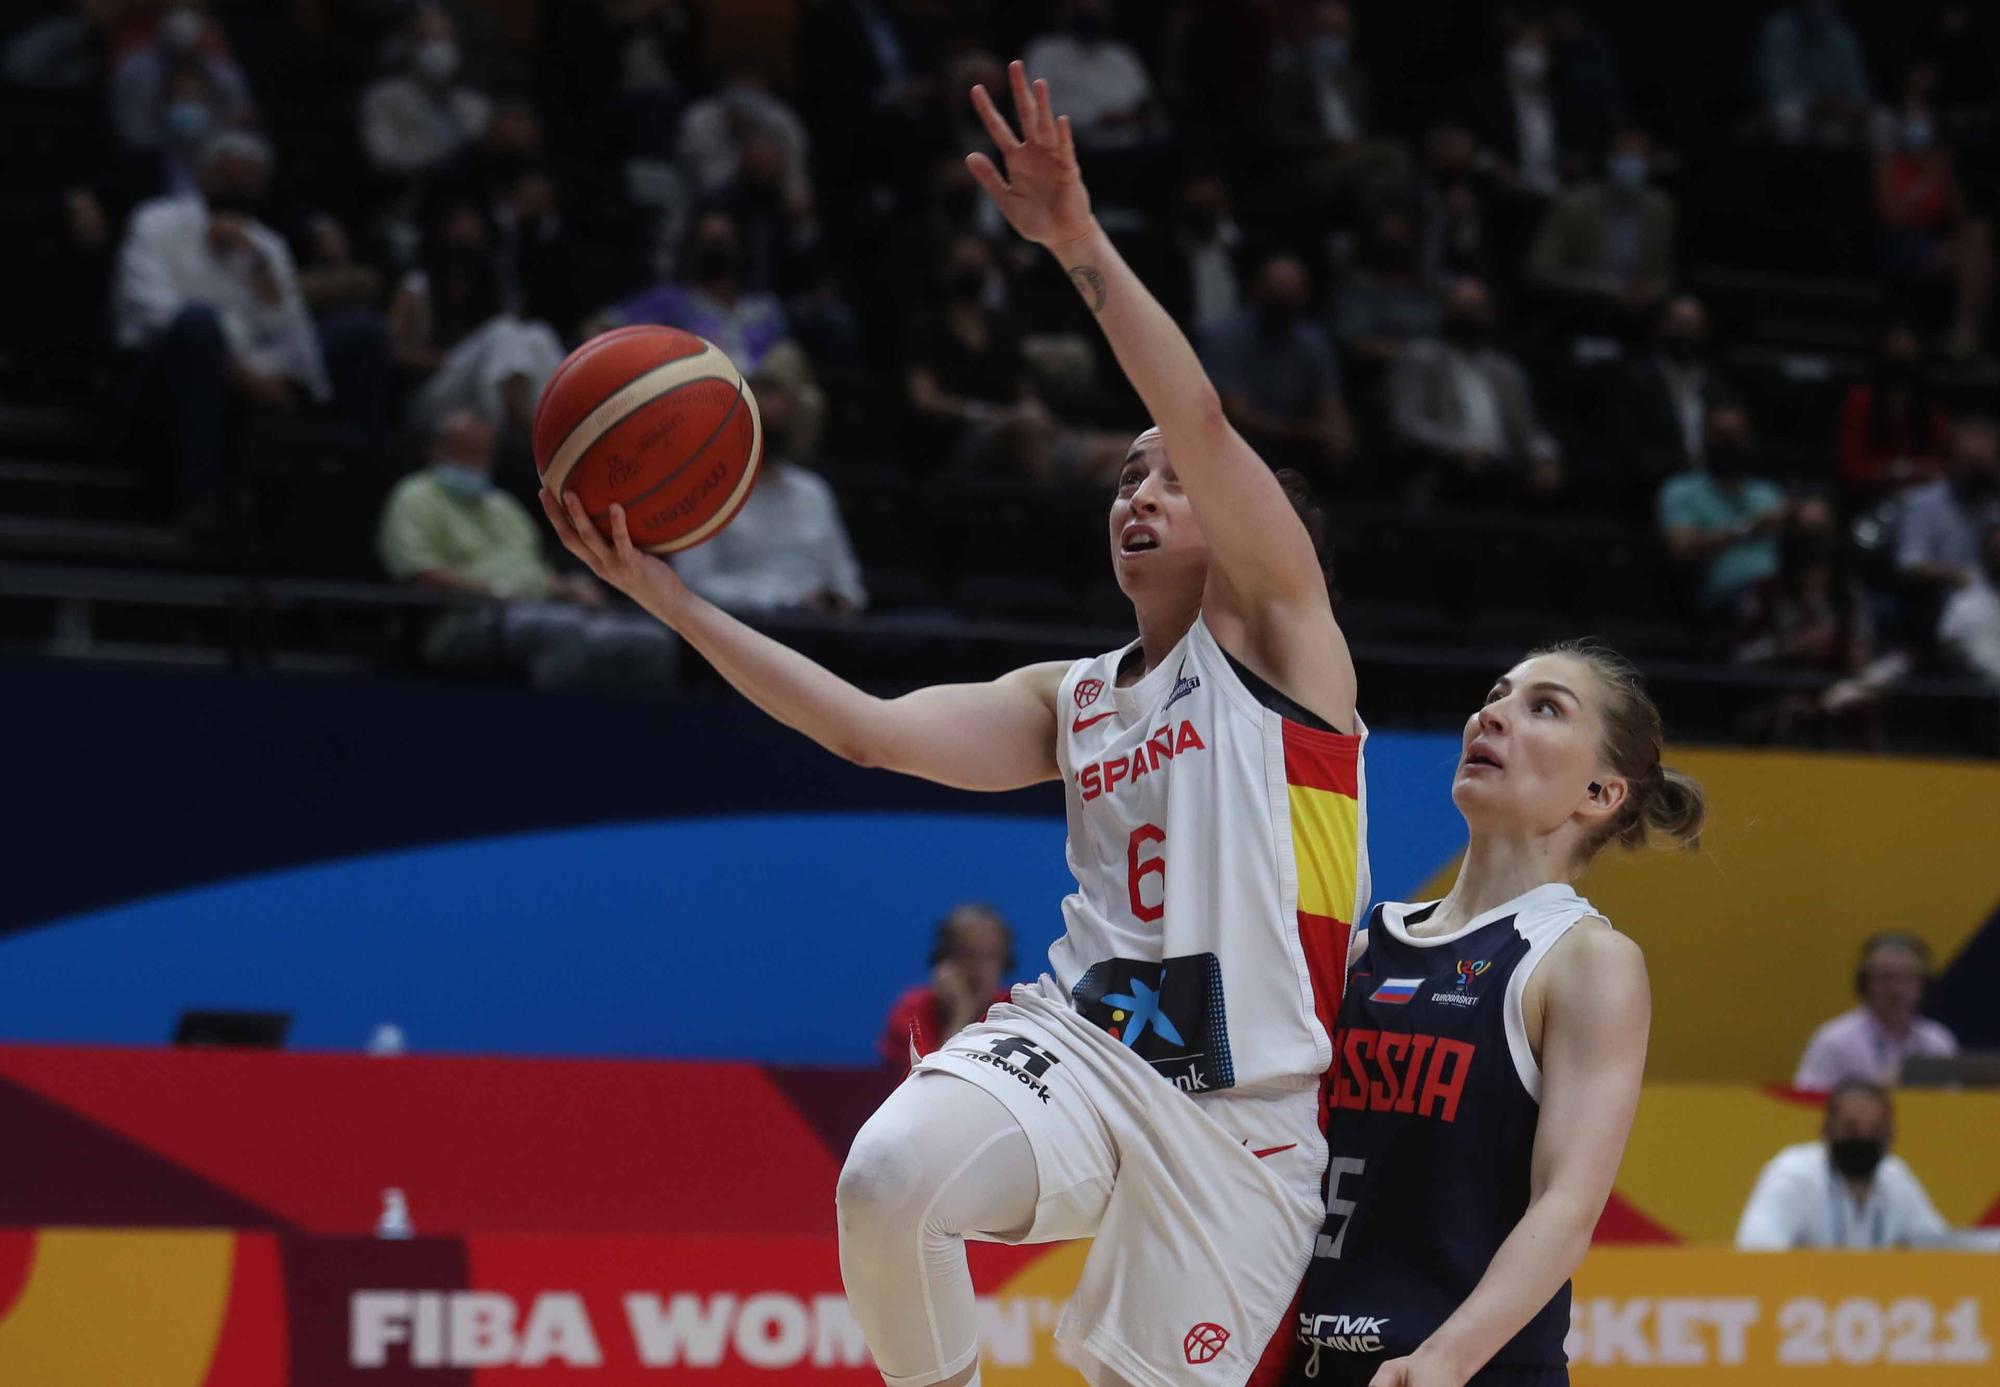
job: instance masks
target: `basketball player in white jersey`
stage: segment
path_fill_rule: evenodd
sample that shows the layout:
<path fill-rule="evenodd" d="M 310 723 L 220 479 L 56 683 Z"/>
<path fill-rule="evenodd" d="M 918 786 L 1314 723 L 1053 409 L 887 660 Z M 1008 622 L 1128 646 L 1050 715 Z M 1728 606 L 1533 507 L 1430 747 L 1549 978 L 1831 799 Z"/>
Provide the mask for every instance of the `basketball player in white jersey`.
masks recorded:
<path fill-rule="evenodd" d="M 981 154 L 968 164 L 1016 230 L 1055 255 L 1095 316 L 1157 425 L 1134 441 L 1109 512 L 1111 563 L 1134 608 L 1139 639 L 1099 658 L 1028 666 L 988 684 L 929 687 L 890 701 L 871 697 L 689 593 L 666 565 L 633 549 L 620 507 L 604 541 L 572 497 L 543 504 L 571 551 L 675 630 L 760 708 L 845 758 L 969 789 L 1003 790 L 1060 777 L 1065 782 L 1074 891 L 1045 975 L 926 1057 L 856 1137 L 837 1190 L 843 1281 L 884 1380 L 909 1387 L 978 1383 L 976 1316 L 963 1239 L 1030 1242 L 1096 1237 L 1059 1336 L 1093 1384 L 1243 1384 L 1265 1349 L 1287 1347 L 1286 1317 L 1323 1217 L 1320 1097 L 1353 923 L 1368 896 L 1356 679 L 1311 534 L 1283 484 L 1232 428 L 1187 339 L 1120 258 L 1093 219 L 1067 127 L 1016 62 L 1011 71 L 1018 137 L 981 89 L 973 98 L 1004 159 L 1006 175 Z"/>
<path fill-rule="evenodd" d="M 1451 793 L 1469 828 L 1469 843 L 1454 887 L 1441 901 L 1375 906 L 1341 1010 L 1330 1102 L 1328 1212 L 1298 1308 L 1290 1387 L 1566 1387 L 1569 1282 L 1609 1196 L 1640 1091 L 1651 1007 L 1640 949 L 1613 929 L 1570 884 L 1604 846 L 1696 841 L 1706 809 L 1698 786 L 1662 764 L 1662 722 L 1629 663 L 1602 647 L 1572 643 L 1535 652 L 1500 678 L 1467 724 Z"/>

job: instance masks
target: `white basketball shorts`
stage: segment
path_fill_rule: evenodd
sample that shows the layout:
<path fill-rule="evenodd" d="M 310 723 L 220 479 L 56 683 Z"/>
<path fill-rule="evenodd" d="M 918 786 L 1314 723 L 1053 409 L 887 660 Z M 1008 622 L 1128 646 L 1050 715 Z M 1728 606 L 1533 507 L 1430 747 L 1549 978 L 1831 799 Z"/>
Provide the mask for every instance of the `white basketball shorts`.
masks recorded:
<path fill-rule="evenodd" d="M 1057 1335 L 1094 1387 L 1116 1377 L 1150 1387 L 1241 1387 L 1289 1312 L 1324 1216 L 1320 1189 L 1327 1151 L 1318 1123 L 1318 1078 L 1302 1075 L 1295 1088 L 1189 1095 L 1158 1074 L 1131 1050 L 1077 1015 L 1052 979 L 1044 976 L 917 1064 L 918 1073 L 948 1073 L 977 1083 L 1004 1101 L 1029 1135 L 1040 1183 L 1033 1226 L 1015 1241 L 1029 1243 L 1095 1238 Z"/>

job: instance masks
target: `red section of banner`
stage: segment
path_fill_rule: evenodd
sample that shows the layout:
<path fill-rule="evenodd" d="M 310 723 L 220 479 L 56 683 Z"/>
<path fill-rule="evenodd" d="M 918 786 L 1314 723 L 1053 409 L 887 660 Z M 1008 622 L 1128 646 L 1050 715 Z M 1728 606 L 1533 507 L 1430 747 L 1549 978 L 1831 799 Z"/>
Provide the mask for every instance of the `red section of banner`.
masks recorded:
<path fill-rule="evenodd" d="M 756 1065 L 731 1064 L 400 1058 L 254 1053 L 0 1047 L 0 1073 L 311 1231 L 371 1232 L 387 1186 L 405 1189 L 419 1230 L 692 1234 L 830 1234 L 837 1162 L 817 1133 Z M 845 1071 L 827 1071 L 829 1084 L 851 1081 Z"/>
<path fill-rule="evenodd" d="M 1593 1243 L 1648 1243 L 1671 1244 L 1682 1242 L 1681 1238 L 1649 1217 L 1614 1190 L 1609 1197 L 1593 1233 Z"/>
<path fill-rule="evenodd" d="M 33 1261 L 37 1234 L 32 1230 L 18 1230 L 0 1229 L 0 1319 L 4 1319 L 27 1284 Z"/>
<path fill-rule="evenodd" d="M 452 1362 L 450 1312 L 454 1299 L 471 1291 L 465 1246 L 458 1240 L 438 1238 L 394 1240 L 286 1237 L 282 1245 L 294 1384 L 305 1387 L 471 1387 L 470 1371 Z"/>
<path fill-rule="evenodd" d="M 202 1387 L 263 1387 L 286 1380 L 289 1342 L 287 1309 L 277 1237 L 262 1233 L 241 1233 L 235 1238 L 229 1296 L 216 1348 Z"/>
<path fill-rule="evenodd" d="M 1821 1091 L 1802 1089 L 1783 1083 L 1768 1083 L 1760 1086 L 1762 1091 L 1769 1097 L 1778 1101 L 1816 1109 L 1824 1107 L 1827 1095 Z"/>
<path fill-rule="evenodd" d="M 862 1386 L 879 1381 L 842 1291 L 835 1243 L 829 1238 L 602 1239 L 585 1244 L 556 1238 L 472 1238 L 468 1247 L 470 1282 L 499 1298 L 487 1305 L 486 1333 L 477 1346 L 492 1358 L 473 1381 L 515 1384 L 574 1382 L 578 1368 L 599 1367 L 614 1375 L 697 1370 L 714 1381 L 787 1380 L 810 1369 L 812 1381 Z"/>

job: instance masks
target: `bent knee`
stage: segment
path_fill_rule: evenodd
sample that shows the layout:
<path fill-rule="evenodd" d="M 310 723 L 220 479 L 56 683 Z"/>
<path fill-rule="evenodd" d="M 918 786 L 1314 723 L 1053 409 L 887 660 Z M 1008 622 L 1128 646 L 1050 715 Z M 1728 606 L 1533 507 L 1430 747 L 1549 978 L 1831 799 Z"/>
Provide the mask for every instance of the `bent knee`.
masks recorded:
<path fill-rule="evenodd" d="M 914 1215 L 914 1204 L 921 1167 L 919 1160 L 904 1142 L 873 1133 L 865 1126 L 857 1136 L 840 1173 L 836 1189 L 836 1204 L 843 1231 L 898 1223 Z"/>

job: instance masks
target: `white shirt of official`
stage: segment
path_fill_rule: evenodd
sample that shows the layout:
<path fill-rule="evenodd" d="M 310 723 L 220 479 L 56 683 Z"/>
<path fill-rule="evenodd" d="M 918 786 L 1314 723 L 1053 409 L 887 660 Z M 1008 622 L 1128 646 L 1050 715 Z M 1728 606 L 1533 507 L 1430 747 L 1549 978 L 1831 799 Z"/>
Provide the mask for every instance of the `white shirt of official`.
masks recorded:
<path fill-rule="evenodd" d="M 412 75 L 400 74 L 377 81 L 362 94 L 359 125 L 364 146 L 375 166 L 395 174 L 413 174 L 442 164 L 484 133 L 492 115 L 492 101 L 480 91 L 462 86 L 439 92 Z"/>
<path fill-rule="evenodd" d="M 802 606 L 823 590 L 842 598 L 859 610 L 868 602 L 859 568 L 829 485 L 816 474 L 793 464 L 766 458 L 763 472 L 739 513 L 724 530 L 702 544 L 672 556 L 673 568 L 690 588 L 718 606 L 735 611 L 766 611 Z"/>
<path fill-rule="evenodd" d="M 1461 447 L 1476 449 L 1497 457 L 1507 455 L 1509 451 L 1503 417 L 1496 389 L 1477 357 L 1455 349 L 1448 354 L 1454 388 L 1459 401 Z"/>
<path fill-rule="evenodd" d="M 1107 125 L 1107 120 L 1132 114 L 1151 98 L 1152 86 L 1143 64 L 1127 43 L 1110 37 L 1087 41 L 1068 33 L 1054 33 L 1034 39 L 1023 56 L 1031 78 L 1047 80 L 1060 109 L 1068 115 L 1077 134 L 1085 140 L 1106 147 L 1126 147 L 1139 143 L 1145 133 L 1137 124 Z"/>
<path fill-rule="evenodd" d="M 1237 280 L 1233 251 L 1240 242 L 1241 233 L 1231 222 L 1219 227 L 1216 235 L 1204 241 L 1185 241 L 1184 246 L 1189 262 L 1192 295 L 1192 323 L 1197 336 L 1209 332 L 1241 310 L 1242 298 Z"/>
<path fill-rule="evenodd" d="M 1834 1171 L 1825 1142 L 1813 1141 L 1788 1147 L 1766 1163 L 1741 1217 L 1734 1240 L 1738 1250 L 1773 1251 L 1796 1249 L 1874 1249 L 1938 1243 L 1950 1237 L 1950 1229 L 1907 1164 L 1893 1153 L 1882 1158 L 1863 1200 L 1857 1204 L 1845 1180 Z"/>
<path fill-rule="evenodd" d="M 1518 177 L 1523 186 L 1545 195 L 1553 195 L 1560 186 L 1553 107 L 1547 92 L 1537 88 L 1516 88 L 1511 92 L 1519 157 Z"/>
<path fill-rule="evenodd" d="M 208 240 L 209 212 L 199 196 L 150 200 L 133 212 L 119 256 L 114 294 L 115 331 L 120 348 L 143 348 L 185 308 L 200 305 L 216 310 L 232 357 L 252 370 L 298 382 L 321 401 L 331 397 L 316 331 L 301 296 L 292 259 L 282 238 L 261 223 L 252 222 L 249 235 L 254 248 L 218 253 Z M 267 264 L 279 290 L 278 303 L 265 303 L 256 290 L 259 257 Z"/>
<path fill-rule="evenodd" d="M 1938 629 L 1938 640 L 1969 670 L 1994 687 L 2000 688 L 2000 592 L 1982 577 L 1954 592 L 1946 602 Z"/>
<path fill-rule="evenodd" d="M 1684 453 L 1691 460 L 1699 464 L 1704 455 L 1704 431 L 1706 415 L 1705 370 L 1699 365 L 1680 367 L 1670 360 L 1661 362 L 1662 373 L 1679 426 Z"/>
<path fill-rule="evenodd" d="M 1323 133 L 1330 139 L 1341 142 L 1352 142 L 1360 137 L 1360 126 L 1346 95 L 1333 80 L 1331 71 L 1323 65 L 1312 64 L 1310 69 Z"/>

